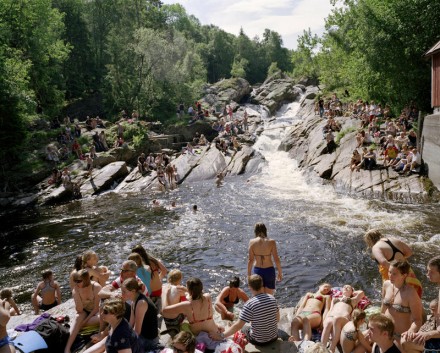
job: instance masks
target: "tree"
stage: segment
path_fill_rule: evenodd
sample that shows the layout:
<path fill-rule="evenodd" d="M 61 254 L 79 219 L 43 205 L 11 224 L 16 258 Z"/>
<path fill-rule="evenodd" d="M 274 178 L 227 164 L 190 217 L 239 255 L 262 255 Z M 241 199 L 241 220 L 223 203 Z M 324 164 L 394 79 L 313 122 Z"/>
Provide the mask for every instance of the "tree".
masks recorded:
<path fill-rule="evenodd" d="M 242 78 L 246 78 L 246 70 L 248 66 L 249 62 L 248 60 L 240 57 L 240 55 L 236 55 L 234 59 L 234 61 L 232 65 L 231 74 L 232 77 Z"/>
<path fill-rule="evenodd" d="M 69 48 L 61 38 L 64 28 L 61 13 L 56 9 L 52 9 L 50 0 L 1 0 L 0 5 L 0 67 L 0 162 L 6 170 L 23 158 L 22 148 L 27 144 L 27 131 L 30 120 L 35 117 L 37 111 L 50 115 L 57 113 L 64 100 L 62 69 L 62 65 L 68 54 Z"/>

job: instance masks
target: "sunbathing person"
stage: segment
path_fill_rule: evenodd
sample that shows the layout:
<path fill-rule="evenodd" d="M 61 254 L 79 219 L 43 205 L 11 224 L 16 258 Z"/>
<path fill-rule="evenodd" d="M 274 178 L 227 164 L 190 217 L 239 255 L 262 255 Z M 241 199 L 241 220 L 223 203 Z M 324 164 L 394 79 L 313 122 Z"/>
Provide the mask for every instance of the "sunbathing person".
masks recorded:
<path fill-rule="evenodd" d="M 342 329 L 346 323 L 350 320 L 352 312 L 364 295 L 363 290 L 354 291 L 353 287 L 349 285 L 344 285 L 342 289 L 342 297 L 333 298 L 329 312 L 324 321 L 323 330 L 321 338 L 321 343 L 327 345 L 331 333 L 332 336 L 331 343 L 329 350 L 334 353 L 339 342 Z"/>
<path fill-rule="evenodd" d="M 365 312 L 359 309 L 354 309 L 352 315 L 352 319 L 343 327 L 340 339 L 343 353 L 360 352 L 371 352 L 371 346 L 368 340 L 360 330 L 360 326 L 365 322 L 366 316 Z"/>
<path fill-rule="evenodd" d="M 65 348 L 64 353 L 70 353 L 72 344 L 75 340 L 77 335 L 82 327 L 97 325 L 99 324 L 99 308 L 100 298 L 98 294 L 102 288 L 100 284 L 91 280 L 88 270 L 83 269 L 73 274 L 73 279 L 76 284 L 72 292 L 73 297 L 77 314 L 70 330 L 70 335 Z"/>
<path fill-rule="evenodd" d="M 312 336 L 312 329 L 318 328 L 325 317 L 330 308 L 330 298 L 331 284 L 325 283 L 321 285 L 316 293 L 307 293 L 302 299 L 295 316 L 291 324 L 291 334 L 290 341 L 302 341 L 299 332 L 301 329 L 303 333 L 303 340 L 311 340 Z M 322 313 L 323 309 L 325 313 Z"/>

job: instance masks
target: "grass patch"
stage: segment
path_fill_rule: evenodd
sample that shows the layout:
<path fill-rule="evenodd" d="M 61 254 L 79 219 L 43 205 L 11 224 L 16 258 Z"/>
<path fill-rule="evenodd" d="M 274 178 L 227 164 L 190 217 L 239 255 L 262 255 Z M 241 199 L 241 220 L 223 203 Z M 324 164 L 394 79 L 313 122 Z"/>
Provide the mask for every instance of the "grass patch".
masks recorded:
<path fill-rule="evenodd" d="M 352 132 L 354 132 L 358 130 L 354 127 L 348 127 L 338 132 L 336 136 L 335 142 L 338 144 L 339 144 L 342 138 L 346 135 Z"/>

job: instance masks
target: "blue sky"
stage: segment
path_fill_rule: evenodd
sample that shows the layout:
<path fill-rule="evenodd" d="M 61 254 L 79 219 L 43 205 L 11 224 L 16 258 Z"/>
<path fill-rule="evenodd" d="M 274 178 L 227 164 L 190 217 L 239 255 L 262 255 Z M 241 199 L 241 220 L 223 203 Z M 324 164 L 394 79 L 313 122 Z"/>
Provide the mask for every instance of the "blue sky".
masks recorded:
<path fill-rule="evenodd" d="M 188 14 L 192 14 L 200 20 L 202 24 L 213 24 L 232 34 L 238 35 L 240 28 L 243 27 L 245 33 L 252 39 L 256 34 L 261 38 L 265 28 L 268 28 L 277 32 L 282 36 L 285 47 L 292 49 L 296 48 L 298 36 L 310 27 L 312 32 L 321 35 L 324 30 L 324 20 L 330 13 L 332 7 L 329 0 L 162 0 L 164 4 L 181 3 L 186 10 Z"/>

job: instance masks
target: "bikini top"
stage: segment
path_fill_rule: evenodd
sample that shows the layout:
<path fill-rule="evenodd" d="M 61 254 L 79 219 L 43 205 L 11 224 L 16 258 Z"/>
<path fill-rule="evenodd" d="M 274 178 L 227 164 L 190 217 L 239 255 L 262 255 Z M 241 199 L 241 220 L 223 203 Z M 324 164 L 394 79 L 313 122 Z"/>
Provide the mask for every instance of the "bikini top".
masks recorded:
<path fill-rule="evenodd" d="M 323 302 L 324 298 L 324 296 L 322 295 L 316 295 L 316 296 L 313 294 L 309 294 L 307 298 L 308 299 L 315 299 L 319 301 Z"/>
<path fill-rule="evenodd" d="M 352 298 L 343 296 L 339 298 L 335 298 L 334 300 L 334 304 L 341 302 L 349 305 L 352 306 Z"/>
<path fill-rule="evenodd" d="M 192 314 L 192 321 L 188 320 L 190 324 L 201 323 L 212 319 L 213 317 L 211 310 L 212 304 L 211 306 L 211 301 L 212 300 L 208 299 L 208 317 L 205 319 L 197 320 L 195 317 L 194 311 L 193 309 L 193 305 L 192 301 L 190 302 Z"/>
<path fill-rule="evenodd" d="M 223 298 L 223 301 L 226 303 L 230 303 L 229 294 L 227 296 Z M 237 304 L 239 303 L 239 299 L 238 296 L 237 296 L 234 302 L 233 303 L 233 304 Z"/>
<path fill-rule="evenodd" d="M 394 258 L 397 252 L 398 253 L 402 253 L 400 254 L 404 255 L 402 251 L 401 251 L 396 247 L 394 245 L 389 239 L 385 239 L 384 242 L 386 242 L 391 248 L 393 252 L 393 254 L 391 258 L 387 260 L 389 261 L 389 262 L 394 260 Z"/>
<path fill-rule="evenodd" d="M 262 262 L 264 261 L 264 257 L 266 256 L 270 256 L 272 254 L 270 253 L 266 255 L 263 255 L 257 254 L 253 251 L 255 257 L 259 256 L 260 257 Z"/>
<path fill-rule="evenodd" d="M 389 308 L 391 307 L 392 308 L 398 312 L 403 313 L 411 313 L 411 311 L 410 307 L 401 305 L 399 304 L 394 304 L 388 299 L 384 299 L 383 302 L 383 304 Z"/>
<path fill-rule="evenodd" d="M 51 292 L 55 293 L 56 288 L 51 285 L 51 281 L 47 281 L 49 282 L 45 282 L 45 286 L 41 289 L 41 296 L 45 295 L 46 294 L 44 293 Z"/>

